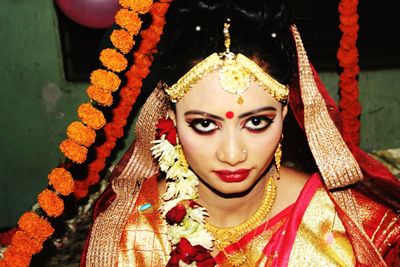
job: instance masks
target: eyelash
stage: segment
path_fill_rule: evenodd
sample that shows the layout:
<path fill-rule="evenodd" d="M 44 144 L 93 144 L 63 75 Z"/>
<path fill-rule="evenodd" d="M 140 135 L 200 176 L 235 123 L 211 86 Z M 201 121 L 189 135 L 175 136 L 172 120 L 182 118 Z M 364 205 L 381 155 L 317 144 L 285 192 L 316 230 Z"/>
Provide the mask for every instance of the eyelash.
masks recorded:
<path fill-rule="evenodd" d="M 273 119 L 270 118 L 266 116 L 260 115 L 262 116 L 255 116 L 250 118 L 243 123 L 243 128 L 245 128 L 251 132 L 261 132 L 268 128 L 273 122 Z M 265 125 L 259 128 L 252 128 L 245 125 L 250 122 L 251 122 L 256 119 L 260 120 L 260 123 L 264 122 L 265 124 Z M 258 126 L 257 124 L 256 126 Z"/>
<path fill-rule="evenodd" d="M 217 122 L 214 121 L 210 119 L 194 119 L 188 122 L 189 127 L 190 127 L 197 133 L 204 135 L 212 134 L 215 130 L 219 129 L 220 127 Z M 251 132 L 261 132 L 268 128 L 273 122 L 273 119 L 270 118 L 264 115 L 260 115 L 262 116 L 257 116 L 251 117 L 248 119 L 242 124 L 244 128 Z M 255 125 L 257 126 L 252 128 L 253 127 L 245 126 L 250 122 L 251 122 L 256 119 L 260 120 L 259 124 L 263 122 L 267 124 L 259 128 L 255 128 L 259 125 Z M 202 123 L 206 123 L 208 125 L 203 125 L 203 127 L 207 128 L 213 125 L 212 129 L 202 130 L 204 129 L 199 129 L 199 127 Z"/>

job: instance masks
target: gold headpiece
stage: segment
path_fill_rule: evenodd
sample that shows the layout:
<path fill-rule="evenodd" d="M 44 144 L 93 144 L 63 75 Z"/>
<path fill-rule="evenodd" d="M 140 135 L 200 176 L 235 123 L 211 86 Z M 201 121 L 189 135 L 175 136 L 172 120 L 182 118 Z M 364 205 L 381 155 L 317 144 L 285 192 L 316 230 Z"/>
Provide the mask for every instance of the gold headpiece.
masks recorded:
<path fill-rule="evenodd" d="M 280 83 L 268 74 L 252 60 L 240 53 L 237 55 L 230 51 L 230 45 L 231 41 L 229 32 L 230 22 L 229 18 L 224 25 L 225 46 L 227 51 L 220 53 L 213 53 L 191 69 L 172 86 L 165 89 L 172 102 L 177 102 L 188 92 L 193 85 L 203 77 L 215 70 L 219 69 L 219 79 L 221 87 L 228 93 L 239 95 L 238 104 L 243 103 L 242 95 L 250 86 L 251 79 L 253 79 L 278 101 L 283 103 L 287 100 L 289 91 L 287 86 Z"/>

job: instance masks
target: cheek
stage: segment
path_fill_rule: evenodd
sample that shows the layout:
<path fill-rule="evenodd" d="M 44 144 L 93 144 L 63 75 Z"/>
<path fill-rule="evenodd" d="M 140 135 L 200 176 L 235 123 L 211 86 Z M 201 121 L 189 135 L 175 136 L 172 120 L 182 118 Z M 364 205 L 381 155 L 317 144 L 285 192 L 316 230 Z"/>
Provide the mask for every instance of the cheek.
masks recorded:
<path fill-rule="evenodd" d="M 282 133 L 282 125 L 275 125 L 263 133 L 253 134 L 248 135 L 246 143 L 248 150 L 252 152 L 250 154 L 253 160 L 260 161 L 269 161 L 273 157 L 276 147 L 280 141 Z"/>
<path fill-rule="evenodd" d="M 199 164 L 203 165 L 212 157 L 213 151 L 213 144 L 207 136 L 200 136 L 193 131 L 192 129 L 187 126 L 180 127 L 180 125 L 177 127 L 179 139 L 182 145 L 186 159 L 191 167 L 194 168 Z"/>

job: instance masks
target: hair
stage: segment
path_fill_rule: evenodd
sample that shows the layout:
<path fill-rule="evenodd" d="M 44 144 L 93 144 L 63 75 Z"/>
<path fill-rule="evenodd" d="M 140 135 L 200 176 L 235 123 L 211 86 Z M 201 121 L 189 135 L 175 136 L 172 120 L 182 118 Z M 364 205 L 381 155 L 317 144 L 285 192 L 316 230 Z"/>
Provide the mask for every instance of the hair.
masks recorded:
<path fill-rule="evenodd" d="M 193 67 L 194 63 L 200 61 L 215 52 L 225 52 L 223 30 L 224 23 L 229 18 L 231 22 L 230 30 L 231 40 L 231 51 L 235 53 L 241 53 L 256 60 L 269 74 L 283 84 L 289 84 L 293 75 L 296 63 L 296 59 L 293 39 L 289 27 L 293 22 L 292 13 L 284 1 L 267 0 L 174 0 L 167 15 L 167 23 L 164 30 L 164 34 L 159 46 L 160 50 L 159 54 L 161 67 L 160 71 L 161 79 L 170 85 L 174 84 L 177 80 Z"/>

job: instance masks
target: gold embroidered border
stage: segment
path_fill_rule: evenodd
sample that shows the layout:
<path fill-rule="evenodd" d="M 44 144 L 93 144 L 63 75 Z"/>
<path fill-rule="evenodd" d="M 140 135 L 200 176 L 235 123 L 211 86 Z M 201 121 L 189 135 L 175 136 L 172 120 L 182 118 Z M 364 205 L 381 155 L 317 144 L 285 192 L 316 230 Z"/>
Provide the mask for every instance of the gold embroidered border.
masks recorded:
<path fill-rule="evenodd" d="M 302 100 L 304 105 L 304 124 L 307 137 L 310 148 L 327 187 L 330 189 L 338 188 L 353 184 L 363 179 L 363 176 L 357 162 L 342 138 L 340 133 L 330 117 L 324 100 L 317 87 L 310 64 L 299 33 L 295 25 L 292 25 L 291 29 L 295 40 L 298 58 L 300 86 Z"/>
<path fill-rule="evenodd" d="M 150 150 L 151 146 L 150 142 L 155 138 L 157 120 L 166 114 L 168 109 L 168 100 L 162 88 L 162 84 L 159 84 L 144 105 L 135 127 L 136 136 L 133 154 L 122 173 L 112 182 L 112 187 L 117 196 L 109 208 L 98 216 L 93 225 L 90 238 L 86 261 L 86 266 L 91 266 L 95 267 L 104 266 L 117 266 L 118 256 L 118 248 L 122 232 L 131 213 L 138 194 L 134 194 L 135 190 L 139 189 L 142 180 L 158 173 L 158 166 L 152 157 Z"/>

